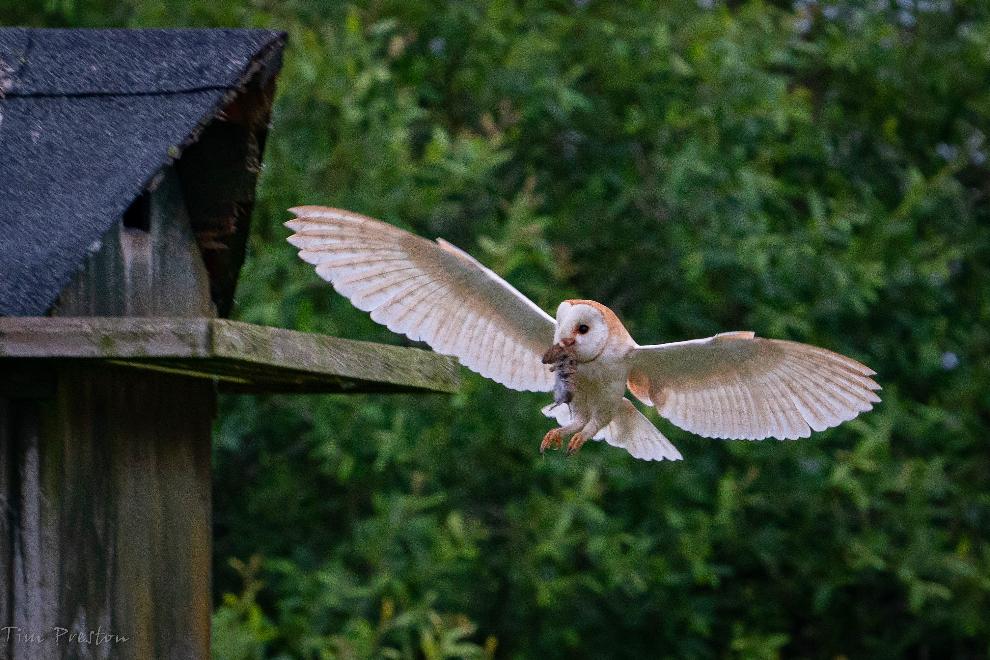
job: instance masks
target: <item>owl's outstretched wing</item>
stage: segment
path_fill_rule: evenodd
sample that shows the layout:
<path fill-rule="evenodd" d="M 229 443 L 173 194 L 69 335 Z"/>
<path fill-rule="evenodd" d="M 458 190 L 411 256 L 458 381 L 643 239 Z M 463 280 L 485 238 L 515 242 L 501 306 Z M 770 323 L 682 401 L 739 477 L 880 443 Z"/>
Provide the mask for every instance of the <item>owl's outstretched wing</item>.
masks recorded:
<path fill-rule="evenodd" d="M 751 332 L 731 332 L 704 339 L 649 346 L 638 346 L 630 356 L 629 388 L 642 402 L 655 406 L 659 413 L 681 428 L 705 437 L 736 439 L 792 439 L 810 436 L 810 429 L 820 431 L 851 419 L 881 400 L 874 392 L 881 388 L 871 377 L 875 372 L 854 360 L 827 350 L 796 342 L 758 338 Z"/>
<path fill-rule="evenodd" d="M 439 353 L 456 356 L 463 365 L 490 379 L 516 390 L 551 391 L 554 377 L 541 362 L 542 353 L 552 344 L 556 321 L 499 276 L 456 247 L 440 239 L 435 243 L 383 222 L 351 212 L 318 206 L 301 206 L 289 210 L 298 217 L 285 224 L 296 233 L 287 240 L 299 249 L 301 258 L 316 266 L 316 272 L 361 310 L 370 312 L 373 320 L 412 339 L 424 341 Z"/>

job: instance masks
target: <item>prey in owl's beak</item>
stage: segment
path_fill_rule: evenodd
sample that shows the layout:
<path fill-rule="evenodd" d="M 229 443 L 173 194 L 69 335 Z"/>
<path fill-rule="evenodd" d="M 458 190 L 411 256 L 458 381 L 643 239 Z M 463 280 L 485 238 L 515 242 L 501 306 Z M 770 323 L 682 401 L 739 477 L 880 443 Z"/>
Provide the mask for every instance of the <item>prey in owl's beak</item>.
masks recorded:
<path fill-rule="evenodd" d="M 555 376 L 553 389 L 554 403 L 548 410 L 552 410 L 562 404 L 568 405 L 572 402 L 575 392 L 575 385 L 574 378 L 576 371 L 576 362 L 574 352 L 575 338 L 565 338 L 551 346 L 542 357 L 542 363 L 550 365 L 550 371 L 555 372 Z M 561 435 L 561 428 L 556 428 L 547 433 L 540 445 L 541 454 L 549 447 L 560 449 L 563 443 Z"/>
<path fill-rule="evenodd" d="M 569 350 L 575 343 L 575 338 L 564 338 L 559 342 L 552 345 L 545 353 L 542 358 L 542 364 L 554 364 L 564 359 L 568 354 Z"/>

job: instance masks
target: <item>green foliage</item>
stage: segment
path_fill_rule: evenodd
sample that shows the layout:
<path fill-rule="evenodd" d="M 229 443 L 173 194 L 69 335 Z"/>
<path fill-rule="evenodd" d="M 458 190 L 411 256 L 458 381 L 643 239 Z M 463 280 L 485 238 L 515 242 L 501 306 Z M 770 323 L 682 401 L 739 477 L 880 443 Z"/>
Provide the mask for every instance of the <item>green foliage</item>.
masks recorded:
<path fill-rule="evenodd" d="M 684 339 L 737 328 L 814 343 L 860 358 L 878 371 L 885 402 L 860 419 L 802 442 L 726 443 L 698 439 L 659 422 L 687 459 L 681 464 L 647 464 L 596 443 L 570 459 L 535 451 L 548 423 L 537 414 L 546 397 L 511 393 L 471 375 L 455 397 L 229 397 L 218 420 L 215 460 L 217 586 L 218 600 L 214 644 L 218 657 L 782 657 L 976 657 L 990 654 L 990 363 L 990 216 L 986 135 L 990 132 L 990 13 L 981 2 L 777 3 L 539 1 L 355 3 L 57 0 L 3 10 L 8 20 L 49 25 L 222 25 L 278 27 L 290 34 L 236 315 L 243 320 L 385 342 L 401 341 L 349 306 L 293 255 L 281 224 L 293 204 L 322 203 L 365 212 L 428 236 L 442 235 L 485 261 L 547 309 L 578 293 L 616 308 L 640 342 Z M 232 570 L 227 560 L 258 555 L 257 571 Z"/>
<path fill-rule="evenodd" d="M 229 566 L 241 576 L 244 584 L 243 594 L 237 595 L 228 593 L 223 596 L 222 602 L 218 607 L 212 622 L 212 650 L 215 657 L 233 660 L 255 660 L 263 658 L 266 643 L 275 637 L 277 632 L 269 621 L 256 601 L 257 593 L 265 584 L 256 577 L 260 566 L 260 556 L 254 555 L 247 564 L 235 558 L 229 560 Z"/>

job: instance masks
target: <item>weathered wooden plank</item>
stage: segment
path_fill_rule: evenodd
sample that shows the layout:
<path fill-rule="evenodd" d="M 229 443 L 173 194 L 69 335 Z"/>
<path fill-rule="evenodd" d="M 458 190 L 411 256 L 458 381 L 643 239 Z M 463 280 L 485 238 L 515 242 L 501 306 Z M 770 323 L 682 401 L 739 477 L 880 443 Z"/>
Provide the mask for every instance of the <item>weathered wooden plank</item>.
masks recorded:
<path fill-rule="evenodd" d="M 242 367 L 251 366 L 253 372 L 265 373 L 270 370 L 283 369 L 282 375 L 276 371 L 268 381 L 274 383 L 295 381 L 303 385 L 308 374 L 320 374 L 338 377 L 347 389 L 361 388 L 366 391 L 379 382 L 384 390 L 401 388 L 407 391 L 422 390 L 454 392 L 459 384 L 457 361 L 429 351 L 345 339 L 225 320 L 212 321 L 212 348 L 217 357 L 239 362 Z M 260 378 L 256 384 L 264 386 L 265 380 Z"/>
<path fill-rule="evenodd" d="M 158 357 L 171 358 L 206 357 L 210 356 L 211 318 L 75 317 L 0 317 L 0 357 L 33 358 L 127 358 Z"/>
<path fill-rule="evenodd" d="M 0 370 L 5 358 L 8 365 L 28 359 L 98 359 L 125 366 L 218 380 L 225 390 L 243 392 L 328 392 L 415 391 L 454 392 L 458 385 L 457 363 L 453 359 L 425 350 L 363 342 L 220 319 L 198 318 L 0 317 Z"/>
<path fill-rule="evenodd" d="M 158 375 L 151 376 L 128 369 L 115 369 L 99 363 L 62 364 L 58 368 L 56 393 L 52 398 L 0 400 L 0 500 L 4 505 L 0 546 L 3 625 L 17 628 L 0 648 L 0 657 L 32 659 L 67 658 L 206 658 L 209 654 L 211 551 L 210 435 L 215 404 L 212 383 Z M 99 631 L 117 636 L 97 646 L 94 636 L 87 643 L 69 642 L 68 634 Z"/>

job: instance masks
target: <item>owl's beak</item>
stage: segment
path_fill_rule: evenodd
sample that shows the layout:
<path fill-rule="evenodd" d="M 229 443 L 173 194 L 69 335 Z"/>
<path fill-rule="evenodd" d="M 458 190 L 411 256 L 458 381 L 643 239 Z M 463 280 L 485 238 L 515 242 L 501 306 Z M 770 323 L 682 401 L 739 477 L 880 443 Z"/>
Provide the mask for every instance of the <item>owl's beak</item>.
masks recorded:
<path fill-rule="evenodd" d="M 576 341 L 572 338 L 564 338 L 559 342 L 552 345 L 543 356 L 542 359 L 543 364 L 551 364 L 557 362 L 563 358 L 567 352 L 569 348 L 573 346 Z"/>

